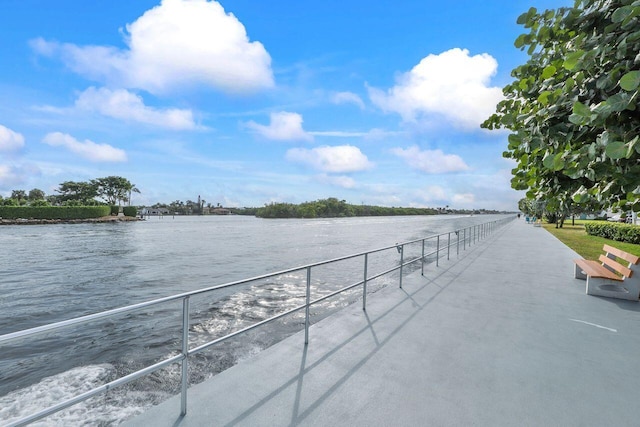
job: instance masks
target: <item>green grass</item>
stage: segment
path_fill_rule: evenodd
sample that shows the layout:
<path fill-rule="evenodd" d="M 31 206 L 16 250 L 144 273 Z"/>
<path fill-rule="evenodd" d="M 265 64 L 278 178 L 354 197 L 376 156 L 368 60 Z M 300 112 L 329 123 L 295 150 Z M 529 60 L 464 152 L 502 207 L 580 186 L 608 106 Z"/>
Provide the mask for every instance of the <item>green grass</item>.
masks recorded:
<path fill-rule="evenodd" d="M 605 238 L 587 235 L 584 226 L 584 221 L 576 220 L 575 225 L 571 225 L 571 219 L 565 222 L 562 228 L 555 228 L 555 224 L 543 224 L 543 227 L 570 248 L 582 256 L 583 258 L 597 260 L 599 255 L 603 253 L 602 249 L 604 244 L 607 244 L 632 254 L 640 256 L 640 245 L 620 242 L 611 240 Z"/>

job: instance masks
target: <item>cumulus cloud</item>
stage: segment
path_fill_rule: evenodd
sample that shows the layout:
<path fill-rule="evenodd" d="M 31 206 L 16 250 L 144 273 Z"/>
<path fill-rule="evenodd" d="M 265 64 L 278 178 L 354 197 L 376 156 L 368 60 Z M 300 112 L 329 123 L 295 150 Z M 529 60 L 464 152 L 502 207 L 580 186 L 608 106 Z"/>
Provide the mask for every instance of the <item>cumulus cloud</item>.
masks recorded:
<path fill-rule="evenodd" d="M 282 141 L 313 141 L 313 136 L 303 130 L 302 126 L 303 120 L 301 115 L 297 113 L 287 112 L 270 113 L 270 125 L 262 125 L 252 121 L 245 123 L 246 127 L 254 131 L 261 136 L 267 139 Z"/>
<path fill-rule="evenodd" d="M 462 194 L 455 194 L 452 198 L 452 203 L 456 205 L 456 206 L 460 206 L 469 207 L 475 203 L 475 198 L 474 194 L 469 193 L 466 193 Z"/>
<path fill-rule="evenodd" d="M 318 177 L 318 179 L 320 182 L 347 189 L 351 189 L 356 187 L 356 181 L 352 178 L 348 176 L 342 175 L 334 176 L 324 174 Z"/>
<path fill-rule="evenodd" d="M 428 202 L 445 201 L 449 198 L 446 191 L 443 187 L 436 185 L 431 185 L 433 186 L 428 186 L 423 189 L 418 190 L 417 194 L 424 202 Z"/>
<path fill-rule="evenodd" d="M 147 11 L 133 23 L 126 25 L 125 38 L 127 49 L 122 50 L 111 46 L 80 46 L 47 41 L 41 38 L 30 41 L 32 48 L 38 53 L 48 56 L 60 56 L 67 66 L 76 72 L 90 79 L 130 88 L 139 88 L 154 93 L 168 92 L 185 86 L 202 84 L 229 92 L 246 92 L 268 88 L 274 85 L 270 56 L 261 43 L 249 40 L 244 26 L 233 14 L 227 13 L 218 2 L 203 0 L 163 0 L 161 4 Z"/>
<path fill-rule="evenodd" d="M 464 161 L 460 156 L 452 154 L 446 154 L 441 150 L 427 150 L 421 151 L 419 147 L 414 146 L 405 149 L 401 148 L 395 148 L 391 150 L 392 153 L 401 158 L 412 168 L 430 174 L 438 174 L 465 171 L 469 169 L 468 165 Z"/>
<path fill-rule="evenodd" d="M 80 94 L 75 103 L 76 107 L 81 109 L 98 112 L 103 115 L 126 121 L 132 121 L 175 130 L 188 130 L 196 128 L 191 110 L 179 109 L 157 109 L 146 106 L 140 96 L 123 89 L 117 90 L 91 87 Z"/>
<path fill-rule="evenodd" d="M 124 150 L 119 149 L 107 144 L 99 144 L 89 140 L 79 141 L 70 135 L 58 132 L 54 132 L 46 135 L 43 140 L 43 143 L 53 146 L 61 146 L 82 157 L 93 162 L 123 162 L 128 159 Z"/>
<path fill-rule="evenodd" d="M 469 50 L 456 48 L 437 55 L 431 54 L 424 58 L 414 68 L 398 77 L 396 85 L 386 91 L 369 87 L 369 95 L 372 102 L 384 111 L 398 113 L 405 122 L 435 123 L 443 118 L 448 122 L 462 129 L 477 129 L 481 123 L 495 111 L 495 106 L 503 97 L 501 88 L 488 86 L 490 80 L 497 70 L 497 61 L 486 53 L 470 57 Z"/>
<path fill-rule="evenodd" d="M 317 170 L 329 173 L 344 173 L 355 172 L 369 169 L 373 167 L 373 163 L 368 160 L 367 156 L 362 153 L 359 148 L 349 145 L 341 146 L 323 146 L 310 149 L 294 148 L 287 151 L 286 156 L 287 160 L 308 165 Z"/>
<path fill-rule="evenodd" d="M 37 166 L 28 164 L 18 165 L 0 164 L 0 190 L 11 190 L 15 189 L 15 186 L 21 185 L 27 182 L 29 178 L 40 175 L 41 171 Z"/>
<path fill-rule="evenodd" d="M 20 150 L 24 145 L 24 139 L 23 135 L 12 130 L 0 124 L 0 152 L 14 152 Z"/>
<path fill-rule="evenodd" d="M 350 92 L 337 92 L 331 97 L 331 101 L 336 104 L 353 104 L 359 107 L 359 108 L 364 109 L 365 107 L 364 103 L 361 98 L 357 94 Z"/>

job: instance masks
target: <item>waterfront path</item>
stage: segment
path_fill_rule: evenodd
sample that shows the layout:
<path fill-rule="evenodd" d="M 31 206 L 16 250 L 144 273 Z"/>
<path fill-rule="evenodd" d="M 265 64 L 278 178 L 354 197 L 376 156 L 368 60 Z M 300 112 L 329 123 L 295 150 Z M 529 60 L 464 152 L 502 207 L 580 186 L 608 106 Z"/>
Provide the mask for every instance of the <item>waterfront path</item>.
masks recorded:
<path fill-rule="evenodd" d="M 517 219 L 439 267 L 429 265 L 423 278 L 419 272 L 405 276 L 402 290 L 393 285 L 368 297 L 366 312 L 356 303 L 311 327 L 309 346 L 305 348 L 303 331 L 189 390 L 188 415 L 179 418 L 180 399 L 179 395 L 126 423 L 130 426 L 350 426 L 640 426 L 640 415 L 635 411 L 640 392 L 640 303 L 585 295 L 585 282 L 573 278 L 573 259 L 578 256 L 546 231 Z"/>

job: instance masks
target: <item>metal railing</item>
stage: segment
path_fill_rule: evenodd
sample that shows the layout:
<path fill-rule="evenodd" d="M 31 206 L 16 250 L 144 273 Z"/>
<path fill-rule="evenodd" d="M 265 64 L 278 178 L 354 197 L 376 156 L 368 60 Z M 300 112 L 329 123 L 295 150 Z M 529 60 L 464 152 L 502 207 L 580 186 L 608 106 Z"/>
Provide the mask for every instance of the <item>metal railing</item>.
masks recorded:
<path fill-rule="evenodd" d="M 362 308 L 366 311 L 367 285 L 371 281 L 399 270 L 399 288 L 403 286 L 403 268 L 421 261 L 421 274 L 424 275 L 424 266 L 429 259 L 438 266 L 446 251 L 446 259 L 449 260 L 454 248 L 456 256 L 463 250 L 491 234 L 516 217 L 510 216 L 505 218 L 419 239 L 395 244 L 395 245 L 328 260 L 241 280 L 140 303 L 11 333 L 0 336 L 0 346 L 18 339 L 28 339 L 41 334 L 64 328 L 96 321 L 174 301 L 182 301 L 182 333 L 180 354 L 168 358 L 119 378 L 28 416 L 11 422 L 8 426 L 23 426 L 65 409 L 99 394 L 104 393 L 176 363 L 181 363 L 181 415 L 185 415 L 187 411 L 188 366 L 189 358 L 217 344 L 296 312 L 305 309 L 305 345 L 309 344 L 310 307 L 351 289 L 362 286 Z M 306 271 L 306 286 L 305 303 L 193 348 L 189 348 L 190 299 L 194 296 L 295 272 Z M 311 300 L 311 274 L 313 268 L 359 258 L 363 259 L 363 279 L 315 299 Z M 400 256 L 399 264 L 369 276 L 369 255 L 395 249 Z M 420 245 L 419 255 L 405 259 L 406 248 Z M 427 242 L 435 241 L 435 249 L 427 253 Z M 446 245 L 442 242 L 446 237 Z"/>

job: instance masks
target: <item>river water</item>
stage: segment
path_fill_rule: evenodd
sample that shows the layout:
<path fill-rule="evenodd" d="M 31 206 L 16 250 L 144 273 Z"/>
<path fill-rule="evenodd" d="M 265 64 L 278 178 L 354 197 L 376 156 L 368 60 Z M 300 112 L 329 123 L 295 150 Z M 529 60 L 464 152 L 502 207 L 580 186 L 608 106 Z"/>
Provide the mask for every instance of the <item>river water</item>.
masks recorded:
<path fill-rule="evenodd" d="M 499 219 L 504 216 L 445 216 L 432 216 L 269 220 L 241 216 L 153 217 L 145 221 L 108 224 L 73 224 L 0 226 L 0 335 L 140 302 L 235 281 L 325 260 L 388 246 Z M 173 303 L 43 335 L 33 339 L 0 344 L 0 424 L 25 416 L 178 353 L 181 345 L 181 304 Z M 298 271 L 191 298 L 190 348 L 304 303 L 306 272 Z M 35 425 L 115 425 L 178 392 L 180 366 L 176 365 L 48 417 Z M 305 327 L 303 311 L 218 345 L 192 359 L 188 376 L 192 384 L 206 379 Z M 362 279 L 362 257 L 353 260 L 312 270 L 312 299 Z M 311 315 L 314 322 L 361 298 L 361 288 L 314 306 Z M 369 257 L 370 274 L 398 265 L 399 253 L 394 249 Z M 369 285 L 370 293 L 398 280 L 397 273 L 382 277 Z M 421 248 L 415 245 L 405 248 L 405 259 L 419 255 Z"/>

